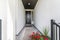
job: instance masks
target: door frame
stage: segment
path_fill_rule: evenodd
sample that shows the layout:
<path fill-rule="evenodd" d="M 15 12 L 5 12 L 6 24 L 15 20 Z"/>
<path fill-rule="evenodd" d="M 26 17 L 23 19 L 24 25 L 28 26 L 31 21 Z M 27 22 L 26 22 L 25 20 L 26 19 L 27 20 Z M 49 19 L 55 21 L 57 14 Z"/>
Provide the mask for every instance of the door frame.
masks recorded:
<path fill-rule="evenodd" d="M 25 13 L 27 11 L 31 11 L 31 24 L 32 24 L 33 18 L 32 19 L 33 14 L 32 13 L 33 13 L 33 9 L 25 9 Z M 26 17 L 25 20 L 26 22 Z"/>

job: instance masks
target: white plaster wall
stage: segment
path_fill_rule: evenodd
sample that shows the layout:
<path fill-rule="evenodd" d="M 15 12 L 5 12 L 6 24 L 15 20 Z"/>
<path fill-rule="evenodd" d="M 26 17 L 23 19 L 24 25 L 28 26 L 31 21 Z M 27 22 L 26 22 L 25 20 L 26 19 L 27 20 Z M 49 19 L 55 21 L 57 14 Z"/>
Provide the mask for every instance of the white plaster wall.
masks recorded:
<path fill-rule="evenodd" d="M 25 12 L 24 7 L 22 1 L 23 0 L 18 0 L 18 13 L 16 15 L 16 25 L 15 23 L 16 27 L 16 34 L 18 34 L 25 25 Z"/>
<path fill-rule="evenodd" d="M 15 16 L 17 12 L 17 5 L 18 1 L 16 0 L 8 0 L 8 9 L 7 20 L 8 24 L 6 25 L 8 26 L 7 29 L 7 40 L 15 40 Z"/>
<path fill-rule="evenodd" d="M 0 18 L 2 21 L 2 40 L 7 40 L 7 33 L 6 35 L 7 31 L 7 0 L 0 0 Z"/>
<path fill-rule="evenodd" d="M 34 19 L 35 23 L 34 23 L 37 28 L 43 33 L 44 28 L 45 28 L 49 29 L 49 34 L 48 35 L 50 36 L 50 26 L 51 28 L 50 24 L 51 26 L 50 21 L 52 19 L 56 20 L 57 24 L 59 22 L 60 24 L 60 0 L 38 0 L 38 1 L 34 10 Z"/>
<path fill-rule="evenodd" d="M 23 7 L 22 0 L 8 0 L 9 9 L 8 10 L 9 10 L 9 17 L 11 18 L 7 20 L 10 20 L 10 23 L 13 23 L 8 25 L 13 25 L 11 27 L 8 27 L 9 29 L 8 29 L 9 30 L 8 33 L 9 33 L 8 35 L 8 37 L 10 36 L 10 38 L 7 39 L 12 40 L 14 39 L 15 40 L 15 37 L 20 31 L 24 26 L 25 25 L 25 16 L 24 13 L 25 13 L 24 7 Z M 10 32 L 10 30 L 13 30 Z M 11 19 L 11 20 L 10 19 Z M 11 34 L 10 33 L 11 33 Z M 10 35 L 9 35 L 10 34 Z"/>

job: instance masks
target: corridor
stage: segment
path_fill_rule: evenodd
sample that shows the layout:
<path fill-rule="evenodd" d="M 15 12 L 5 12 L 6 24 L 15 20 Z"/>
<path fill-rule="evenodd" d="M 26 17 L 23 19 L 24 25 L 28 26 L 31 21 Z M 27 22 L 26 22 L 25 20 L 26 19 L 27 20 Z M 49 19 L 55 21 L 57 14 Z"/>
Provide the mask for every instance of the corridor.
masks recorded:
<path fill-rule="evenodd" d="M 21 40 L 24 40 L 26 36 L 26 35 L 29 35 L 29 33 L 28 32 L 30 32 L 30 31 L 32 32 L 32 30 L 34 29 L 35 30 L 35 26 L 37 30 L 39 30 L 39 32 L 42 32 L 40 33 L 41 34 L 41 33 L 44 34 L 44 29 L 46 28 L 48 30 L 48 34 L 47 35 L 51 38 L 51 19 L 53 19 L 56 20 L 57 23 L 60 23 L 60 15 L 59 14 L 60 14 L 60 11 L 59 11 L 60 10 L 60 1 L 59 0 L 13 0 L 13 1 L 12 0 L 9 0 L 9 8 L 10 8 L 10 11 L 11 13 L 10 13 L 13 21 L 13 23 L 14 24 L 13 27 L 12 27 L 14 30 L 12 31 L 12 34 L 14 34 L 15 36 L 13 36 L 14 39 L 19 40 L 21 39 Z M 23 33 L 21 36 L 20 35 L 16 37 L 16 35 Z M 23 32 L 20 31 L 23 29 Z M 24 36 L 24 37 L 21 38 L 21 36 Z M 13 38 L 9 36 L 9 38 Z M 27 38 L 27 40 L 31 40 Z M 34 28 L 32 29 L 33 26 Z M 29 29 L 28 31 L 27 29 Z M 25 33 L 27 34 L 25 35 Z M 31 25 L 34 25 L 34 26 Z M 31 26 L 31 29 L 30 29 Z M 24 28 L 24 29 L 23 29 Z M 8 31 L 9 32 L 9 31 Z M 14 33 L 13 33 L 14 32 Z M 21 32 L 21 33 L 20 33 Z M 24 32 L 24 33 L 23 33 Z M 25 35 L 25 36 L 24 35 Z M 58 40 L 59 40 L 59 39 Z"/>

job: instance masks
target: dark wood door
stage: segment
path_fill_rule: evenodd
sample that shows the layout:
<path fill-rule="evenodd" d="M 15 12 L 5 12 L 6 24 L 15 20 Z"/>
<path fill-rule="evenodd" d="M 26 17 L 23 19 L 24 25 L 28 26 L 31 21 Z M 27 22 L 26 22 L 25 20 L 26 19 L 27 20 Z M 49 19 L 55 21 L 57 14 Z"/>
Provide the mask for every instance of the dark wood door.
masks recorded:
<path fill-rule="evenodd" d="M 26 11 L 26 24 L 31 24 L 31 11 Z"/>

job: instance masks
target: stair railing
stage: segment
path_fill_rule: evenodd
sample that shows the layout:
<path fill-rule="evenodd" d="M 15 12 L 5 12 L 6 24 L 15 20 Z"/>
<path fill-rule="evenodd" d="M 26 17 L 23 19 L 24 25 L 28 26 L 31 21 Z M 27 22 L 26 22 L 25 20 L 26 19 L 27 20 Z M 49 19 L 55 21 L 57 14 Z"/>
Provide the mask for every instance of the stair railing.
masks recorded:
<path fill-rule="evenodd" d="M 52 19 L 51 22 L 51 40 L 60 40 L 60 25 L 55 22 L 56 21 Z"/>

